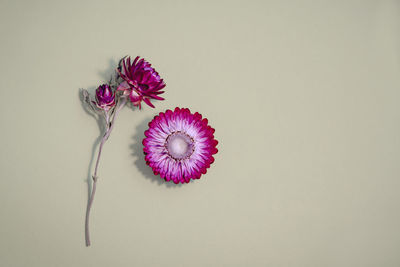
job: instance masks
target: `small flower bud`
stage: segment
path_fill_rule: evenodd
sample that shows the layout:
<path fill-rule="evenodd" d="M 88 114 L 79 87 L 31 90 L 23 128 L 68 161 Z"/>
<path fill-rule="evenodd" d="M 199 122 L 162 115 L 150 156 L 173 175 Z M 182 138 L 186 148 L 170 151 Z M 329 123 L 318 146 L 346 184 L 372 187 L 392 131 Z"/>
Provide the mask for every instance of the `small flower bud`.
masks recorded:
<path fill-rule="evenodd" d="M 115 91 L 114 93 L 108 84 L 103 84 L 96 89 L 96 105 L 101 109 L 108 110 L 114 106 L 115 104 Z"/>

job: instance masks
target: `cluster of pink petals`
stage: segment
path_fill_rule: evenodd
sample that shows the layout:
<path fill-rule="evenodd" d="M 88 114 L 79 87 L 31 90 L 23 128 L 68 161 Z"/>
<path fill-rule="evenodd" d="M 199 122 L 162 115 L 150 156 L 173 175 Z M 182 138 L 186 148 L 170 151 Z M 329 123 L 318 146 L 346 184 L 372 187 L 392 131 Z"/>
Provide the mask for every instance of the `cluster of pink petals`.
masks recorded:
<path fill-rule="evenodd" d="M 115 104 L 115 92 L 113 92 L 111 88 L 108 84 L 104 84 L 99 86 L 96 90 L 96 102 L 92 102 L 99 108 L 107 111 L 108 110 L 112 108 Z"/>
<path fill-rule="evenodd" d="M 149 106 L 154 108 L 154 106 L 149 99 L 163 100 L 165 99 L 159 96 L 161 94 L 165 92 L 160 90 L 166 86 L 163 80 L 155 69 L 151 67 L 151 64 L 146 61 L 142 58 L 136 57 L 132 63 L 131 61 L 131 57 L 126 58 L 122 59 L 119 67 L 117 71 L 119 75 L 124 81 L 118 86 L 117 91 L 123 91 L 124 95 L 128 96 L 133 105 L 137 106 L 141 109 L 141 102 L 144 101 Z"/>
<path fill-rule="evenodd" d="M 152 168 L 155 175 L 159 175 L 167 181 L 172 181 L 175 183 L 187 183 L 192 179 L 199 179 L 202 174 L 205 174 L 210 166 L 214 161 L 213 155 L 218 152 L 216 147 L 218 142 L 214 137 L 215 130 L 208 124 L 208 120 L 198 113 L 192 114 L 189 109 L 176 107 L 174 111 L 168 110 L 165 113 L 161 112 L 149 123 L 149 129 L 144 132 L 146 137 L 143 141 L 145 158 L 147 164 Z"/>

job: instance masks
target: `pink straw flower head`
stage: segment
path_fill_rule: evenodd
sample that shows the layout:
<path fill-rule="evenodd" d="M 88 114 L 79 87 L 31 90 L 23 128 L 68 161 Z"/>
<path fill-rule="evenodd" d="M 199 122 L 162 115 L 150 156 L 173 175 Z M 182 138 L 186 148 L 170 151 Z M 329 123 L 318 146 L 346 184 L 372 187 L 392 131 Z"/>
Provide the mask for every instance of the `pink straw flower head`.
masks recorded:
<path fill-rule="evenodd" d="M 115 91 L 114 93 L 108 84 L 103 84 L 96 89 L 96 100 L 95 104 L 96 104 L 98 108 L 106 110 L 108 110 L 114 106 L 115 104 Z"/>
<path fill-rule="evenodd" d="M 218 152 L 216 146 L 218 142 L 214 137 L 215 130 L 208 124 L 208 120 L 198 113 L 192 114 L 189 109 L 176 107 L 174 111 L 168 110 L 164 113 L 162 112 L 155 116 L 149 124 L 149 129 L 145 131 L 145 137 L 143 141 L 145 158 L 147 164 L 152 168 L 155 175 L 159 175 L 167 181 L 172 181 L 176 184 L 179 183 L 187 183 L 192 179 L 199 179 L 201 175 L 206 173 L 207 170 L 214 161 L 213 155 Z"/>
<path fill-rule="evenodd" d="M 141 108 L 141 102 L 143 101 L 149 106 L 154 108 L 154 105 L 150 101 L 150 99 L 163 100 L 165 99 L 158 95 L 165 92 L 160 90 L 166 86 L 163 80 L 153 67 L 152 69 L 151 64 L 143 59 L 136 58 L 131 64 L 131 58 L 127 57 L 122 59 L 118 68 L 117 71 L 119 75 L 124 81 L 118 86 L 117 91 L 123 91 L 124 95 L 127 95 L 134 106 Z"/>

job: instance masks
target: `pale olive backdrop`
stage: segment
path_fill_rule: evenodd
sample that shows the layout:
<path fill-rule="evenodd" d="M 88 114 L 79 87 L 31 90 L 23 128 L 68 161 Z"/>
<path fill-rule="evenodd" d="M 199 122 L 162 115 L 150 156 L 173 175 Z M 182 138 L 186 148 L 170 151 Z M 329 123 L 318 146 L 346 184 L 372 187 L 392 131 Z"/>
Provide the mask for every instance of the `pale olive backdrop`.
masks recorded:
<path fill-rule="evenodd" d="M 172 266 L 202 266 L 385 267 L 400 267 L 400 1 L 53 1 L 0 1 L 0 6 L 0 176 L 0 266 Z M 88 194 L 87 179 L 93 167 L 93 148 L 100 133 L 98 122 L 84 110 L 79 97 L 79 88 L 91 89 L 108 80 L 119 59 L 126 55 L 143 56 L 153 64 L 167 83 L 165 101 L 155 103 L 156 108 L 124 109 L 106 146 L 99 170 L 99 185 L 91 216 L 92 247 L 86 249 L 84 239 L 84 218 Z M 160 112 L 178 105 L 204 114 L 216 130 L 219 152 L 212 167 L 200 180 L 181 186 L 163 182 L 144 163 L 141 143 L 148 121 Z"/>

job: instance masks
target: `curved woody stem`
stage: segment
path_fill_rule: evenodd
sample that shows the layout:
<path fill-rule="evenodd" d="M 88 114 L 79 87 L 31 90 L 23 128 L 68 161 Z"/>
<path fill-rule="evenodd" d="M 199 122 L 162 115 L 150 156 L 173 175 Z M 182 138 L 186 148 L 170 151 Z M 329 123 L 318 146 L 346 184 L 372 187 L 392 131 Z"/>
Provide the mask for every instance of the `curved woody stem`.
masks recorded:
<path fill-rule="evenodd" d="M 106 125 L 107 123 L 106 129 L 107 129 L 103 137 L 99 146 L 99 150 L 96 162 L 94 173 L 92 177 L 93 181 L 92 189 L 88 203 L 87 207 L 85 223 L 85 232 L 86 246 L 90 246 L 91 244 L 90 239 L 89 226 L 89 222 L 90 212 L 94 197 L 95 196 L 97 180 L 98 180 L 97 172 L 102 151 L 103 146 L 105 142 L 106 142 L 110 135 L 115 123 L 115 120 L 119 112 L 125 105 L 127 100 L 125 96 L 121 101 L 120 105 L 116 107 L 116 110 L 112 119 L 111 123 L 109 125 L 109 119 L 107 114 L 106 119 Z"/>

